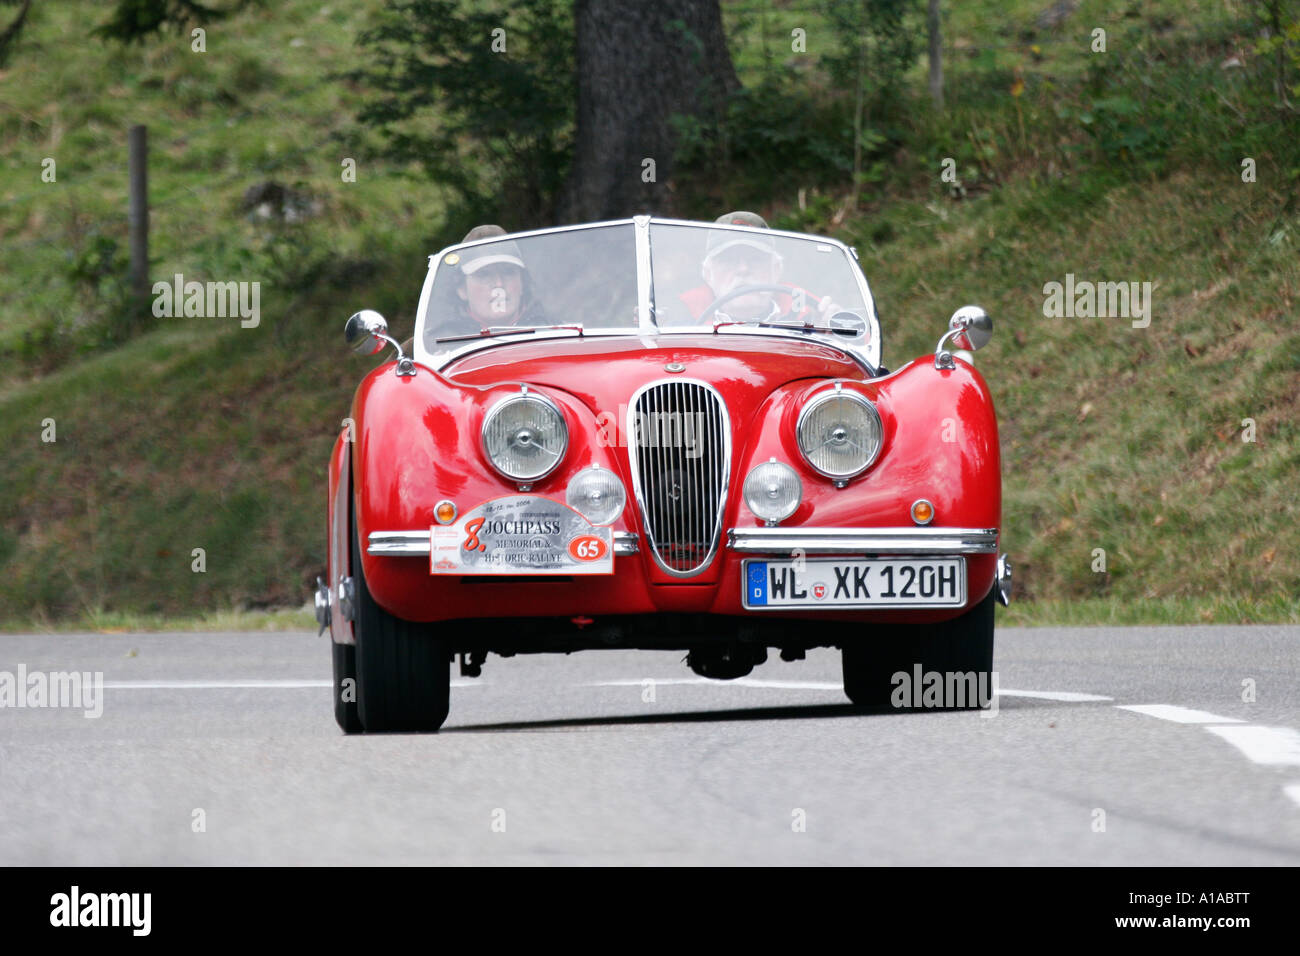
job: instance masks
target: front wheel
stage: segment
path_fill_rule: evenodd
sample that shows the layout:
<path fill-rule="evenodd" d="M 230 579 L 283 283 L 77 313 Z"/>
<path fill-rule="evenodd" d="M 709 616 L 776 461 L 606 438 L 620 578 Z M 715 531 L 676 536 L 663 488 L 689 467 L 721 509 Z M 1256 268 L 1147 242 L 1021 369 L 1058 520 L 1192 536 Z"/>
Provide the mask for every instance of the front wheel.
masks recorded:
<path fill-rule="evenodd" d="M 354 594 L 354 619 L 357 716 L 367 733 L 401 731 L 437 731 L 449 714 L 450 654 L 444 641 L 435 636 L 436 625 L 404 621 L 387 612 L 374 601 L 366 585 L 355 519 L 351 531 L 351 552 Z"/>
<path fill-rule="evenodd" d="M 336 643 L 331 640 L 333 659 L 333 683 L 334 705 L 336 721 L 344 733 L 351 734 L 359 733 L 363 730 L 358 713 L 357 704 L 356 659 L 354 646 Z"/>
<path fill-rule="evenodd" d="M 860 707 L 909 711 L 928 709 L 969 709 L 987 707 L 992 701 L 992 672 L 996 585 L 982 601 L 960 616 L 948 621 L 922 625 L 892 624 L 868 630 L 860 637 L 842 647 L 843 688 L 851 701 Z"/>

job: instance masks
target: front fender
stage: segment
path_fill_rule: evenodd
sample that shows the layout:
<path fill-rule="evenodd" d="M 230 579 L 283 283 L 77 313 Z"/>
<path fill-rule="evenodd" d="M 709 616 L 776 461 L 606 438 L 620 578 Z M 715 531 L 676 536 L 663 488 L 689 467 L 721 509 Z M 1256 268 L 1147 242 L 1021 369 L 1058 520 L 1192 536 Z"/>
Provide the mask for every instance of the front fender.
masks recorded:
<path fill-rule="evenodd" d="M 393 615 L 409 620 L 430 620 L 428 562 L 364 554 L 369 533 L 374 530 L 426 529 L 435 523 L 434 510 L 439 500 L 451 500 L 461 514 L 492 498 L 519 493 L 518 485 L 501 477 L 484 458 L 480 445 L 480 427 L 485 411 L 501 397 L 519 392 L 520 382 L 473 386 L 451 381 L 421 366 L 414 376 L 396 377 L 391 363 L 374 370 L 358 387 L 352 410 L 357 435 L 352 464 L 353 485 L 363 568 L 371 596 Z M 530 389 L 553 400 L 565 417 L 570 440 L 563 460 L 553 473 L 533 483 L 529 493 L 563 502 L 568 482 L 578 470 L 596 463 L 617 473 L 626 485 L 628 476 L 615 448 L 601 442 L 603 432 L 591 410 L 570 394 L 559 389 L 530 385 Z M 636 527 L 631 507 L 614 529 Z"/>
<path fill-rule="evenodd" d="M 936 511 L 931 527 L 1001 528 L 1001 466 L 996 411 L 987 383 L 973 366 L 958 358 L 953 369 L 935 369 L 932 355 L 918 358 L 887 377 L 860 382 L 844 380 L 842 386 L 862 394 L 876 405 L 883 427 L 882 449 L 873 465 L 841 489 L 811 469 L 798 447 L 796 428 L 799 413 L 809 399 L 833 385 L 829 380 L 792 383 L 774 392 L 756 411 L 737 476 L 740 483 L 753 467 L 773 457 L 795 467 L 803 484 L 803 502 L 782 527 L 912 527 L 911 506 L 919 498 L 930 500 Z M 985 596 L 996 575 L 996 555 L 978 555 L 968 558 L 968 589 L 972 604 Z M 755 527 L 763 525 L 737 494 L 731 504 L 729 527 Z"/>

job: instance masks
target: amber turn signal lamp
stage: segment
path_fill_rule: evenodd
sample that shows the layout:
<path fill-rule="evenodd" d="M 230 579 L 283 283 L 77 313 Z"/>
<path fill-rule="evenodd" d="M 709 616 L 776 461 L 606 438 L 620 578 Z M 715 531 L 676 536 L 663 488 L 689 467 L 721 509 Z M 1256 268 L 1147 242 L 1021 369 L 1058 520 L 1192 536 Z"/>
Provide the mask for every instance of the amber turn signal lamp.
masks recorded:
<path fill-rule="evenodd" d="M 911 507 L 911 515 L 914 522 L 919 525 L 926 525 L 930 523 L 934 516 L 934 507 L 928 500 L 922 499 L 918 499 Z"/>
<path fill-rule="evenodd" d="M 450 524 L 455 520 L 457 513 L 457 509 L 453 502 L 448 500 L 444 500 L 437 503 L 434 511 L 435 517 L 439 524 L 446 525 Z"/>

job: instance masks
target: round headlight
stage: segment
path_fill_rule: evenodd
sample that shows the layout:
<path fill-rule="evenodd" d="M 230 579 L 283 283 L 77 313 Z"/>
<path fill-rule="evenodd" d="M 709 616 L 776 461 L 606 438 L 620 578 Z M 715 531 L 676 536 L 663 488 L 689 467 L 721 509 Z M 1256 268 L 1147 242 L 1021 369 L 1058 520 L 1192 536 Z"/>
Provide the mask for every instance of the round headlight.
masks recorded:
<path fill-rule="evenodd" d="M 767 522 L 778 522 L 792 515 L 802 500 L 802 485 L 797 473 L 788 465 L 772 460 L 754 467 L 744 481 L 743 492 L 747 505 L 756 516 Z"/>
<path fill-rule="evenodd" d="M 873 463 L 881 448 L 883 429 L 879 414 L 872 403 L 857 393 L 837 388 L 813 398 L 801 411 L 797 427 L 798 442 L 802 453 L 812 468 L 824 476 L 838 480 L 848 479 L 862 472 Z"/>
<path fill-rule="evenodd" d="M 568 435 L 563 415 L 553 402 L 541 396 L 526 393 L 507 398 L 498 403 L 487 413 L 482 428 L 482 444 L 488 460 L 504 476 L 514 481 L 527 482 L 539 479 L 550 473 L 561 461 L 567 447 Z"/>
<path fill-rule="evenodd" d="M 625 490 L 621 481 L 613 471 L 594 465 L 578 472 L 569 483 L 566 492 L 566 503 L 581 514 L 593 525 L 603 525 L 611 523 L 622 514 L 626 500 Z"/>

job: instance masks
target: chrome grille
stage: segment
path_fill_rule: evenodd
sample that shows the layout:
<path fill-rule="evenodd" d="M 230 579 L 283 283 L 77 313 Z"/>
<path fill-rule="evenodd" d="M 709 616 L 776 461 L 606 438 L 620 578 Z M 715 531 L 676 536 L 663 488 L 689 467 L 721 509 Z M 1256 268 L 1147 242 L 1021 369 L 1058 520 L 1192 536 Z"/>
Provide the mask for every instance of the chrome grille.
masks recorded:
<path fill-rule="evenodd" d="M 727 412 L 719 394 L 705 383 L 688 380 L 667 380 L 644 387 L 632 399 L 627 430 L 635 493 L 653 558 L 664 571 L 680 577 L 699 573 L 709 564 L 718 547 L 727 490 L 731 444 Z"/>

